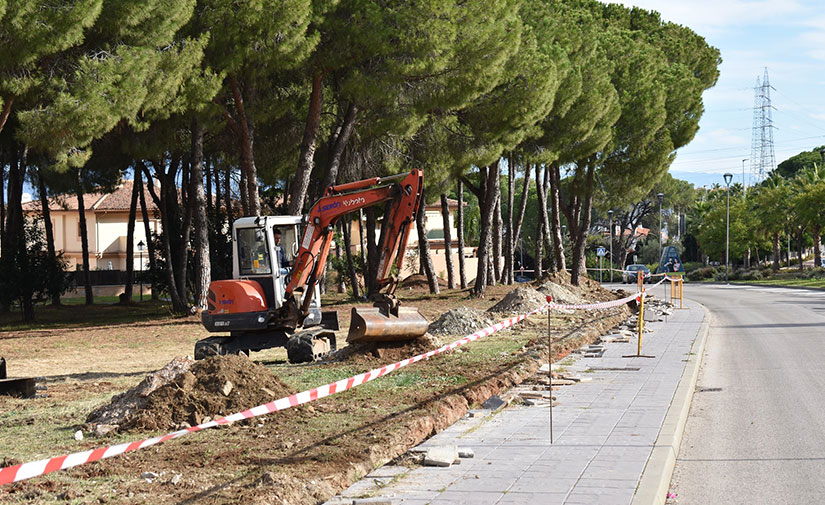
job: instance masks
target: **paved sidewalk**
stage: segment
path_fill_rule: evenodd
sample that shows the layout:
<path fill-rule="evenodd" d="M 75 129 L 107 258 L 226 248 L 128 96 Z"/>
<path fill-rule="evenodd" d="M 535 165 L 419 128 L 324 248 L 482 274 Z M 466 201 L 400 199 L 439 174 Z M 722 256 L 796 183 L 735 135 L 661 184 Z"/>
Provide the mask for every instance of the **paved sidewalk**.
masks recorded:
<path fill-rule="evenodd" d="M 602 358 L 580 358 L 565 368 L 570 372 L 593 380 L 559 388 L 555 391 L 559 403 L 553 409 L 554 444 L 549 443 L 549 407 L 545 401 L 532 406 L 511 406 L 493 415 L 486 411 L 476 411 L 422 444 L 419 448 L 453 444 L 474 450 L 475 456 L 449 468 L 423 467 L 412 469 L 390 466 L 378 469 L 327 503 L 338 505 L 369 497 L 382 503 L 418 505 L 497 504 L 630 504 L 656 441 L 705 315 L 702 306 L 686 300 L 686 310 L 677 310 L 663 322 L 645 323 L 653 332 L 644 334 L 642 353 L 656 358 L 622 358 L 626 354 L 636 354 L 636 341 L 604 344 L 607 349 Z"/>

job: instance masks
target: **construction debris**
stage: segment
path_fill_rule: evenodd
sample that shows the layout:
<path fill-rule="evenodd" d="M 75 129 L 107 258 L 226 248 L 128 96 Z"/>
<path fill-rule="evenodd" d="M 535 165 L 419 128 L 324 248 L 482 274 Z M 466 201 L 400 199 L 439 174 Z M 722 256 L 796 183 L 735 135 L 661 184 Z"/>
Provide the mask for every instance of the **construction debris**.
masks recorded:
<path fill-rule="evenodd" d="M 574 293 L 569 289 L 559 284 L 549 281 L 547 281 L 538 288 L 539 292 L 546 296 L 548 295 L 552 297 L 553 303 L 564 304 L 579 304 L 588 303 L 588 300 Z"/>
<path fill-rule="evenodd" d="M 519 286 L 507 293 L 497 304 L 490 308 L 487 312 L 505 314 L 509 315 L 516 314 L 520 314 L 532 311 L 546 304 L 546 296 L 534 289 L 529 287 Z"/>
<path fill-rule="evenodd" d="M 428 329 L 429 333 L 435 335 L 465 335 L 470 334 L 480 329 L 495 323 L 496 321 L 483 311 L 464 307 L 460 307 L 448 311 L 442 314 L 435 322 L 431 323 Z"/>
<path fill-rule="evenodd" d="M 428 448 L 424 454 L 423 465 L 427 466 L 448 467 L 452 465 L 459 457 L 458 449 L 456 445 L 447 445 L 445 446 L 439 446 Z"/>

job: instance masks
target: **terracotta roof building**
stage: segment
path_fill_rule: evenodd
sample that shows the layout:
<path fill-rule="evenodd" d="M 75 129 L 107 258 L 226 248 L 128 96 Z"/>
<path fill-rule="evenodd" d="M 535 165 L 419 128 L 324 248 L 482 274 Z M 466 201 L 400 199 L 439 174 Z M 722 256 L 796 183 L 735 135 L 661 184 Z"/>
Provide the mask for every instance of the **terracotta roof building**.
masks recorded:
<path fill-rule="evenodd" d="M 90 265 L 92 269 L 105 270 L 125 270 L 127 228 L 133 181 L 125 181 L 111 193 L 91 192 L 84 195 L 84 204 L 87 223 L 87 233 L 90 255 Z M 49 203 L 56 250 L 63 250 L 65 258 L 69 261 L 69 268 L 73 269 L 82 264 L 82 254 L 77 195 L 65 194 L 50 198 Z M 147 241 L 138 204 L 138 216 L 134 233 L 135 269 L 141 269 L 137 243 Z M 160 223 L 156 216 L 156 208 L 147 188 L 144 188 L 146 203 L 149 216 L 151 230 L 156 233 L 160 231 Z M 41 216 L 41 205 L 39 199 L 23 204 L 24 213 L 31 216 Z"/>

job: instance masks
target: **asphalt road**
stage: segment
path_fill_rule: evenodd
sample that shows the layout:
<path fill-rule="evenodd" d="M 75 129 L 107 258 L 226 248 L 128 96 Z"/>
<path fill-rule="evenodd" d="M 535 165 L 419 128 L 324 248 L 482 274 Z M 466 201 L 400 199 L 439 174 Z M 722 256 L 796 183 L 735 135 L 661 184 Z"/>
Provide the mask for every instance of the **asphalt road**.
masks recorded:
<path fill-rule="evenodd" d="M 696 390 L 671 485 L 677 504 L 792 504 L 825 502 L 825 292 L 776 288 L 715 285 L 685 286 L 685 296 L 706 305 L 713 317 Z"/>

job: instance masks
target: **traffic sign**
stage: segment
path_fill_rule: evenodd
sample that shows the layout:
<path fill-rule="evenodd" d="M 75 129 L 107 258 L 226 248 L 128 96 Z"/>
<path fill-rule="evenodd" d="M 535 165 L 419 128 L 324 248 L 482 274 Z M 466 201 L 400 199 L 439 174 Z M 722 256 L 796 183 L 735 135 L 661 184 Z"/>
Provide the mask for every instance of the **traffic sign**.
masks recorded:
<path fill-rule="evenodd" d="M 603 247 L 598 247 L 596 253 L 597 256 L 602 257 L 606 256 L 606 249 Z"/>

